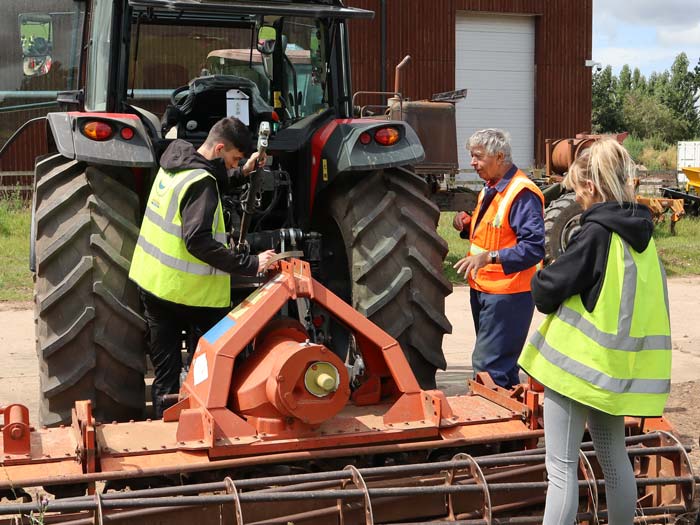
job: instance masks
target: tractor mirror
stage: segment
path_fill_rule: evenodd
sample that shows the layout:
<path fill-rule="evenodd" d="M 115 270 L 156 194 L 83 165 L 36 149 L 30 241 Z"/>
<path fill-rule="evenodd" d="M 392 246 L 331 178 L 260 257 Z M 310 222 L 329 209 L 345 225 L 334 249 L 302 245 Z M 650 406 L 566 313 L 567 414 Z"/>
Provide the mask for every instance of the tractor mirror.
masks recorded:
<path fill-rule="evenodd" d="M 49 14 L 31 13 L 19 14 L 20 42 L 23 60 L 23 72 L 25 76 L 41 76 L 47 74 L 50 70 L 52 63 L 51 55 L 53 43 L 52 39 L 53 33 L 52 20 Z"/>
<path fill-rule="evenodd" d="M 258 51 L 263 55 L 269 56 L 274 52 L 276 41 L 277 33 L 274 27 L 267 25 L 261 25 L 258 30 L 257 47 Z"/>

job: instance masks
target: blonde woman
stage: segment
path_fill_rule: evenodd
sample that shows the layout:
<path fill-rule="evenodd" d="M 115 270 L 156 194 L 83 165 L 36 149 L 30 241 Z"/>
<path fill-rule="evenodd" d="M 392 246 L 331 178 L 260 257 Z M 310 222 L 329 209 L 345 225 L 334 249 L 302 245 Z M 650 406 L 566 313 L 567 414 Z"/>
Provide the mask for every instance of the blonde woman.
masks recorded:
<path fill-rule="evenodd" d="M 671 340 L 665 275 L 652 237 L 653 223 L 649 209 L 635 203 L 630 183 L 635 167 L 627 151 L 614 140 L 601 140 L 574 162 L 565 181 L 583 208 L 580 231 L 572 239 L 565 253 L 532 278 L 532 294 L 537 308 L 548 316 L 523 350 L 519 364 L 528 374 L 545 386 L 544 416 L 547 472 L 550 480 L 543 524 L 548 525 L 570 525 L 574 523 L 578 504 L 578 474 L 579 448 L 587 424 L 606 483 L 606 498 L 610 525 L 633 524 L 637 494 L 634 475 L 624 444 L 624 416 L 660 416 L 669 393 L 671 362 Z"/>

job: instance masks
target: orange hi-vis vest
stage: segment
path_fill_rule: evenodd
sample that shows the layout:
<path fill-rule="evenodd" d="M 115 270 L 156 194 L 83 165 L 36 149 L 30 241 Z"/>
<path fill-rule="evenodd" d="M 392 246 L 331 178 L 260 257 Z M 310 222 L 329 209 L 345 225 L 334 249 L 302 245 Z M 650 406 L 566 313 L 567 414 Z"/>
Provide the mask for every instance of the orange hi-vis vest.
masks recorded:
<path fill-rule="evenodd" d="M 517 243 L 517 237 L 509 222 L 509 216 L 512 205 L 518 195 L 524 190 L 530 190 L 541 199 L 544 213 L 544 196 L 539 189 L 521 170 L 517 171 L 502 192 L 497 192 L 475 230 L 476 220 L 472 220 L 470 231 L 470 246 L 468 255 L 475 255 L 480 253 L 514 247 Z M 476 274 L 476 280 L 469 274 L 468 281 L 470 286 L 478 291 L 495 294 L 511 294 L 530 291 L 530 282 L 540 263 L 522 271 L 509 274 L 504 273 L 502 264 L 488 264 L 480 269 Z M 481 211 L 481 207 L 486 188 L 479 193 L 476 209 L 472 217 L 478 218 Z"/>

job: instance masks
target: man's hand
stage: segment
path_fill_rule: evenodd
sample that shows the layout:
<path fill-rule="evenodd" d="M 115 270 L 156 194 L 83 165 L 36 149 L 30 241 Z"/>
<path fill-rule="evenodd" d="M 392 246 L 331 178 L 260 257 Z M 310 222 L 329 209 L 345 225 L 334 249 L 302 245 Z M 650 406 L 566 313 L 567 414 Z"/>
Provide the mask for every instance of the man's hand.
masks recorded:
<path fill-rule="evenodd" d="M 257 255 L 258 259 L 258 266 L 257 273 L 261 273 L 265 267 L 272 257 L 276 254 L 274 250 L 267 250 L 262 252 Z"/>
<path fill-rule="evenodd" d="M 471 219 L 471 215 L 464 211 L 460 211 L 455 214 L 453 221 L 453 226 L 456 230 L 461 232 L 465 227 L 469 226 Z"/>
<path fill-rule="evenodd" d="M 470 274 L 474 280 L 476 278 L 476 274 L 479 269 L 490 263 L 490 257 L 487 251 L 482 253 L 462 258 L 458 262 L 454 264 L 453 268 L 455 268 L 458 274 L 464 274 L 465 278 Z"/>
<path fill-rule="evenodd" d="M 246 162 L 242 168 L 243 175 L 247 176 L 255 170 L 259 165 L 263 166 L 266 162 L 266 153 L 261 156 L 256 150 Z"/>

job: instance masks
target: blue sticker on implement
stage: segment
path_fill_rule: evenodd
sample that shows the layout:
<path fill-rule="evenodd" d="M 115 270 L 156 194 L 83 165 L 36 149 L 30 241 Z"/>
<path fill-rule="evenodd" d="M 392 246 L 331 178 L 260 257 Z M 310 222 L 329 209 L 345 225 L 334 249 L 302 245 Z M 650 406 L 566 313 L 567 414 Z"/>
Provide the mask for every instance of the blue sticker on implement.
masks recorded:
<path fill-rule="evenodd" d="M 236 324 L 234 320 L 227 316 L 222 319 L 207 332 L 202 336 L 209 344 L 213 344 L 228 330 Z"/>

